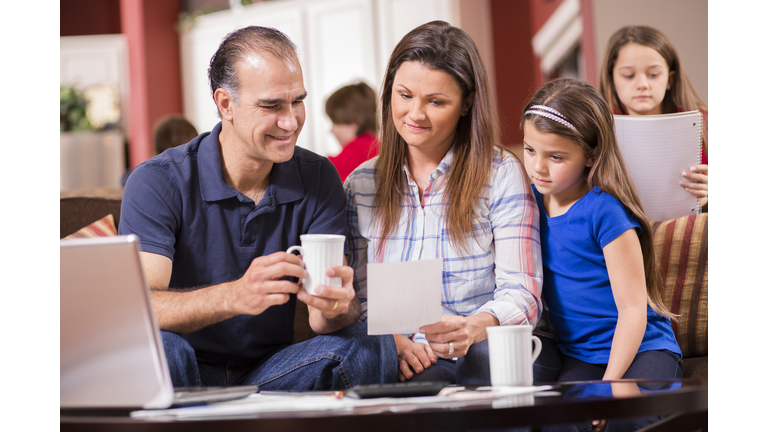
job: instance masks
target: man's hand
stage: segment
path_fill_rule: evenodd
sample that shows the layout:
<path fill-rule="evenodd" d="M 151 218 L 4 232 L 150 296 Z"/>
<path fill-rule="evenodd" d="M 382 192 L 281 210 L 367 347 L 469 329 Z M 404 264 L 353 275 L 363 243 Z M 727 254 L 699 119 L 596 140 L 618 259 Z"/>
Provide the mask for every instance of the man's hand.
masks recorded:
<path fill-rule="evenodd" d="M 318 310 L 326 320 L 331 320 L 349 311 L 350 304 L 355 297 L 355 292 L 352 286 L 353 268 L 346 266 L 329 267 L 326 271 L 326 275 L 330 277 L 338 277 L 342 279 L 342 287 L 332 287 L 324 285 L 318 285 L 315 289 L 315 296 L 311 295 L 302 289 L 297 294 L 297 298 L 301 301 L 305 302 L 308 306 Z"/>
<path fill-rule="evenodd" d="M 236 315 L 242 314 L 259 315 L 271 306 L 285 304 L 290 298 L 290 294 L 296 294 L 299 290 L 299 284 L 285 280 L 277 280 L 286 276 L 301 278 L 307 277 L 307 272 L 299 256 L 282 252 L 276 252 L 272 254 L 254 259 L 249 267 L 241 278 L 229 284 L 230 295 L 228 300 L 227 309 L 232 311 Z"/>
<path fill-rule="evenodd" d="M 360 304 L 356 296 L 353 286 L 354 271 L 351 267 L 345 265 L 328 268 L 325 273 L 330 277 L 340 277 L 342 281 L 342 287 L 331 287 L 323 285 L 315 286 L 315 296 L 309 294 L 302 289 L 297 294 L 297 299 L 307 304 L 310 317 L 310 325 L 316 334 L 327 334 L 341 329 L 355 322 L 360 314 Z"/>
<path fill-rule="evenodd" d="M 169 285 L 172 269 L 172 262 L 169 258 L 152 253 L 142 252 L 142 264 L 152 291 L 153 306 L 161 329 L 181 334 L 190 333 L 241 314 L 258 315 L 271 306 L 287 303 L 291 294 L 299 291 L 299 284 L 290 281 L 278 279 L 288 276 L 300 278 L 308 276 L 301 260 L 295 256 L 281 251 L 254 259 L 242 277 L 235 281 L 184 292 L 169 291 Z"/>

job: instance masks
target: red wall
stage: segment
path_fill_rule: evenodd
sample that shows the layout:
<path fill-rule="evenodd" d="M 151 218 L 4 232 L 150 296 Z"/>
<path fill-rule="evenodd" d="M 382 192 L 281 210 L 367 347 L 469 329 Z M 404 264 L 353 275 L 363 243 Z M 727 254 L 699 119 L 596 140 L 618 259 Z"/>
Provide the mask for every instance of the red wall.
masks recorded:
<path fill-rule="evenodd" d="M 96 35 L 103 34 L 121 34 L 120 6 L 120 0 L 60 0 L 60 36 Z"/>
<path fill-rule="evenodd" d="M 123 33 L 126 37 L 128 47 L 129 83 L 130 92 L 127 132 L 129 147 L 129 166 L 134 167 L 153 155 L 151 130 L 154 123 L 165 115 L 182 112 L 180 61 L 180 48 L 175 28 L 179 13 L 182 9 L 182 0 L 62 0 L 60 6 L 61 36 L 67 36 Z"/>
<path fill-rule="evenodd" d="M 522 111 L 527 101 L 546 80 L 539 68 L 540 59 L 533 52 L 532 39 L 564 0 L 491 0 L 492 28 L 498 105 L 502 131 L 502 144 L 513 147 L 522 143 L 523 135 L 519 127 Z M 583 60 L 584 78 L 593 85 L 597 84 L 597 74 L 592 12 L 592 0 L 580 0 L 584 29 L 581 48 Z"/>
<path fill-rule="evenodd" d="M 537 90 L 539 73 L 538 62 L 534 55 L 531 40 L 533 34 L 532 25 L 532 5 L 536 0 L 511 1 L 507 0 L 491 0 L 492 27 L 498 106 L 502 132 L 502 144 L 510 146 L 522 143 L 523 136 L 519 126 L 523 108 L 528 99 Z"/>

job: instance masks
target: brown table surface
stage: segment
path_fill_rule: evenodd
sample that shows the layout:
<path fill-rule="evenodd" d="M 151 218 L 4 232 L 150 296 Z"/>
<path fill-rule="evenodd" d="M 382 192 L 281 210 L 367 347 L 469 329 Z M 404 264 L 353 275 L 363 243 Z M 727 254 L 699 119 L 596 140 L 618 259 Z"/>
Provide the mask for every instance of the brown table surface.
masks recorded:
<path fill-rule="evenodd" d="M 60 411 L 60 431 L 182 431 L 186 432 L 205 431 L 309 431 L 313 432 L 354 430 L 361 432 L 390 431 L 442 431 L 521 426 L 534 426 L 534 431 L 540 425 L 591 421 L 593 419 L 612 419 L 651 416 L 665 416 L 664 420 L 645 430 L 667 431 L 695 431 L 707 426 L 707 381 L 684 379 L 664 381 L 632 380 L 617 382 L 584 382 L 550 383 L 555 388 L 533 398 L 509 397 L 485 404 L 444 408 L 428 408 L 405 412 L 366 413 L 362 412 L 301 412 L 257 414 L 247 418 L 183 421 L 168 419 L 135 419 L 128 416 L 129 411 L 113 410 L 96 410 Z M 629 395 L 618 395 L 629 390 Z"/>

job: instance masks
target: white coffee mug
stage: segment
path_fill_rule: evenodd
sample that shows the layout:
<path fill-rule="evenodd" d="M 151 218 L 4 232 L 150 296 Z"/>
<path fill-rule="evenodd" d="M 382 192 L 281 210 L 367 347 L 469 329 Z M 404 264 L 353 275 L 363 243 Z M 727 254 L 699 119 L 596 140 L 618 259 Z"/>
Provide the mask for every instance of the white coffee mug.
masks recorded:
<path fill-rule="evenodd" d="M 538 337 L 532 335 L 533 325 L 508 325 L 506 326 L 494 326 L 486 328 L 488 339 L 491 382 L 492 386 L 529 386 L 533 384 L 533 363 L 540 353 L 542 348 L 541 341 Z M 532 341 L 536 346 L 531 354 Z"/>
<path fill-rule="evenodd" d="M 297 250 L 299 251 L 305 264 L 309 276 L 302 279 L 304 290 L 311 295 L 315 295 L 315 288 L 319 285 L 323 285 L 335 287 L 342 287 L 341 277 L 327 277 L 326 270 L 330 267 L 340 266 L 343 265 L 343 257 L 345 236 L 341 235 L 323 234 L 306 234 L 300 236 L 301 242 L 301 246 L 292 246 L 286 252 L 290 253 Z"/>

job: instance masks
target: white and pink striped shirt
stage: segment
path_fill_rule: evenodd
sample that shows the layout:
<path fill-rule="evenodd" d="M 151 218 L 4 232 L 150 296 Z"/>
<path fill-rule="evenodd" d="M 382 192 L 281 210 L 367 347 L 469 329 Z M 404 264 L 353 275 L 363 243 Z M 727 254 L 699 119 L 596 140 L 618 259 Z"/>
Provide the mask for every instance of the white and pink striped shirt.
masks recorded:
<path fill-rule="evenodd" d="M 443 198 L 454 155 L 452 148 L 432 173 L 420 204 L 417 185 L 404 166 L 403 174 L 410 188 L 410 195 L 405 198 L 399 223 L 394 235 L 382 240 L 374 224 L 372 206 L 375 194 L 374 171 L 375 158 L 364 163 L 349 176 L 344 185 L 347 196 L 347 222 L 350 251 L 349 264 L 355 271 L 354 287 L 362 304 L 362 319 L 367 319 L 367 263 L 414 261 L 439 258 L 443 260 L 443 287 L 442 298 L 443 314 L 468 316 L 486 312 L 495 316 L 502 325 L 530 324 L 535 326 L 541 315 L 542 266 L 539 227 L 539 211 L 526 174 L 520 162 L 510 152 L 495 148 L 491 177 L 474 209 L 479 216 L 474 225 L 476 240 L 468 239 L 466 252 L 454 248 L 447 234 L 445 214 L 447 210 Z M 422 334 L 415 334 L 413 340 L 426 343 Z M 377 254 L 380 241 L 385 241 L 382 254 Z"/>

